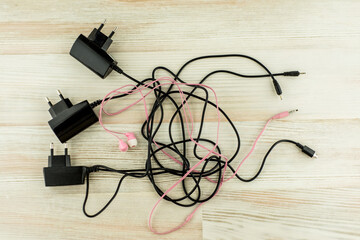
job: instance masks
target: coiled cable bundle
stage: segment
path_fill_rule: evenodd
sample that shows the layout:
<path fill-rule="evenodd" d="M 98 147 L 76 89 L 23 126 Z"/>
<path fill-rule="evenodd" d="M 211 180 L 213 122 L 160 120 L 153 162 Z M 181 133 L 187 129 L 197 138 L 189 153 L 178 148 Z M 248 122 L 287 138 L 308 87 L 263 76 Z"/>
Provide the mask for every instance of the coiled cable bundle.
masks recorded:
<path fill-rule="evenodd" d="M 153 69 L 151 77 L 140 81 L 127 74 L 120 67 L 114 66 L 114 70 L 132 80 L 135 84 L 127 84 L 110 92 L 101 100 L 95 101 L 90 105 L 94 108 L 100 105 L 99 116 L 99 121 L 105 130 L 116 137 L 120 133 L 108 129 L 103 122 L 103 114 L 110 116 L 120 114 L 142 101 L 144 105 L 145 120 L 141 128 L 141 135 L 147 142 L 147 155 L 142 169 L 116 169 L 101 165 L 97 165 L 87 168 L 86 187 L 86 193 L 83 208 L 84 214 L 89 217 L 95 217 L 105 210 L 116 196 L 124 179 L 128 177 L 141 178 L 147 177 L 155 190 L 160 197 L 150 212 L 149 225 L 151 231 L 158 234 L 166 234 L 174 231 L 185 225 L 192 217 L 199 207 L 217 194 L 223 183 L 234 177 L 244 182 L 249 182 L 255 180 L 261 172 L 268 156 L 275 146 L 284 142 L 291 143 L 303 149 L 302 145 L 294 141 L 285 139 L 275 142 L 266 154 L 257 173 L 252 177 L 248 179 L 239 176 L 237 172 L 242 164 L 252 153 L 256 144 L 271 120 L 288 116 L 293 111 L 278 114 L 269 119 L 255 141 L 253 147 L 236 168 L 232 166 L 232 162 L 238 155 L 241 143 L 239 134 L 234 124 L 224 110 L 219 106 L 216 92 L 209 86 L 203 83 L 211 76 L 220 72 L 245 78 L 271 78 L 277 94 L 281 96 L 282 91 L 274 76 L 297 76 L 301 73 L 295 71 L 272 74 L 261 62 L 249 56 L 237 54 L 230 54 L 226 55 L 214 55 L 204 56 L 192 59 L 185 63 L 176 74 L 166 67 L 160 66 Z M 260 75 L 246 75 L 226 70 L 216 70 L 209 73 L 196 84 L 188 83 L 180 78 L 180 74 L 189 64 L 203 59 L 216 58 L 229 58 L 227 57 L 245 58 L 259 65 L 268 74 Z M 89 174 L 98 171 L 121 173 L 121 177 L 113 195 L 104 207 L 95 214 L 87 214 L 86 205 L 89 193 Z M 154 210 L 162 199 L 166 200 L 183 207 L 195 207 L 191 214 L 179 225 L 173 229 L 161 233 L 152 228 L 151 220 Z M 219 144 L 220 124 L 222 119 L 229 123 L 235 136 L 234 144 L 236 145 L 234 153 L 230 156 L 223 152 Z M 140 96 L 133 103 L 115 112 L 107 112 L 104 107 L 107 103 L 112 100 L 135 94 Z M 206 120 L 206 111 L 211 108 L 216 109 L 217 126 L 214 135 L 214 139 L 210 139 L 203 136 L 205 131 L 213 133 L 213 129 L 204 129 L 204 124 Z M 164 175 L 173 175 L 180 178 L 169 189 L 162 189 L 157 182 L 158 178 Z M 201 102 L 201 115 L 197 130 L 195 126 L 192 112 L 189 102 L 193 99 Z M 159 139 L 158 135 L 165 123 L 165 114 L 170 116 L 168 123 L 168 142 Z M 205 194 L 201 187 L 203 181 L 212 182 L 214 185 L 210 193 Z M 169 194 L 177 185 L 181 185 L 182 193 L 181 197 L 174 197 Z M 150 109 L 147 108 L 146 98 L 152 94 L 156 97 Z M 174 162 L 170 167 L 165 165 L 162 161 L 162 154 Z M 156 73 L 160 70 L 166 71 L 170 77 L 156 78 Z M 169 101 L 174 110 L 170 114 L 164 106 Z M 180 133 L 175 138 L 174 127 L 175 123 L 179 125 Z M 225 173 L 229 168 L 232 174 L 229 178 L 225 179 Z M 176 101 L 178 96 L 181 101 Z"/>

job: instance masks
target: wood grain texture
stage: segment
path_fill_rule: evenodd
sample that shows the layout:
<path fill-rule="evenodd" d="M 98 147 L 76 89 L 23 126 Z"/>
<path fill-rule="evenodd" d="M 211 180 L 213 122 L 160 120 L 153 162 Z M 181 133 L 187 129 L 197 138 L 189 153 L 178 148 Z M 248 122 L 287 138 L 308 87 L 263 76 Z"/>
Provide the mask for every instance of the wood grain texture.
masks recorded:
<path fill-rule="evenodd" d="M 284 1 L 189 0 L 175 1 L 118 0 L 88 1 L 1 0 L 0 9 L 0 158 L 0 239 L 258 239 L 360 239 L 360 233 L 360 47 L 360 0 L 336 1 Z M 241 79 L 224 75 L 213 76 L 208 82 L 217 92 L 221 105 L 230 115 L 239 130 L 242 140 L 240 156 L 244 156 L 267 118 L 278 112 L 299 107 L 300 112 L 285 119 L 273 122 L 261 140 L 254 154 L 240 171 L 243 175 L 250 176 L 257 168 L 265 152 L 274 141 L 284 138 L 294 139 L 316 149 L 320 158 L 312 161 L 292 147 L 282 145 L 272 153 L 261 177 L 256 181 L 246 184 L 233 180 L 225 184 L 218 196 L 206 204 L 184 228 L 172 234 L 159 237 L 149 232 L 147 225 L 148 214 L 158 197 L 147 180 L 126 179 L 117 198 L 106 212 L 94 219 L 87 219 L 81 212 L 85 186 L 44 188 L 42 168 L 46 166 L 49 142 L 54 141 L 56 149 L 62 148 L 47 125 L 49 118 L 44 97 L 57 98 L 55 90 L 59 89 L 75 103 L 84 99 L 96 100 L 112 89 L 130 81 L 114 73 L 105 80 L 101 80 L 67 54 L 78 33 L 87 34 L 106 17 L 108 21 L 104 32 L 110 32 L 115 25 L 119 27 L 110 51 L 122 68 L 137 78 L 147 78 L 155 66 L 164 65 L 175 71 L 187 60 L 200 55 L 222 53 L 242 53 L 257 57 L 274 72 L 293 70 L 307 71 L 306 75 L 295 78 L 278 78 L 285 94 L 282 102 L 274 93 L 269 79 Z M 125 154 L 119 152 L 113 139 L 104 133 L 97 124 L 68 142 L 73 165 L 89 165 L 97 163 L 122 168 L 143 167 L 146 143 L 140 139 L 138 148 Z M 242 60 L 228 59 L 219 61 L 206 61 L 195 64 L 184 72 L 183 78 L 194 83 L 211 70 L 221 68 L 249 73 L 261 73 L 257 67 Z M 118 180 L 116 175 L 98 173 L 93 175 L 88 211 L 94 211 L 110 197 Z M 180 223 L 191 210 L 177 207 L 164 201 L 156 213 L 154 223 L 155 228 L 165 230 Z M 141 106 L 137 106 L 127 114 L 105 120 L 114 128 L 138 132 L 144 118 Z M 230 130 L 225 126 L 220 142 L 224 152 L 232 152 L 234 148 Z M 158 179 L 163 186 L 170 186 L 175 178 Z M 208 129 L 214 128 L 216 119 L 210 116 L 207 123 Z M 130 103 L 130 98 L 120 104 Z"/>

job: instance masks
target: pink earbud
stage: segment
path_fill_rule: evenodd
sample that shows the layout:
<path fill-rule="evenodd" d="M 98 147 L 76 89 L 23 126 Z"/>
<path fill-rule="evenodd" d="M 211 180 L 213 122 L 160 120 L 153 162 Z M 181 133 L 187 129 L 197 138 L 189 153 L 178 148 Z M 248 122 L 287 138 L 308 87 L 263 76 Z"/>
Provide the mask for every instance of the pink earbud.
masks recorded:
<path fill-rule="evenodd" d="M 120 139 L 119 142 L 119 148 L 121 152 L 126 152 L 128 150 L 128 146 L 124 141 Z"/>
<path fill-rule="evenodd" d="M 127 136 L 127 141 L 128 145 L 132 148 L 137 146 L 137 140 L 134 133 L 130 132 L 124 134 Z"/>

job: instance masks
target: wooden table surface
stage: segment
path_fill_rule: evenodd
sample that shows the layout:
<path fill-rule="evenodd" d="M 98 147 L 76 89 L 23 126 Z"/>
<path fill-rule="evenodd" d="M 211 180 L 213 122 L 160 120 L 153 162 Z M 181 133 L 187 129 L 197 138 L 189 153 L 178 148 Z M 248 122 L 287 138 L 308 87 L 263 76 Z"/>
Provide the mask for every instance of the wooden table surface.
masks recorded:
<path fill-rule="evenodd" d="M 200 0 L 162 1 L 122 0 L 88 1 L 2 0 L 0 7 L 0 157 L 0 239 L 360 239 L 360 233 L 360 0 L 337 1 L 270 1 Z M 184 228 L 174 233 L 160 237 L 148 231 L 147 220 L 150 210 L 158 198 L 148 179 L 126 179 L 117 197 L 107 211 L 93 219 L 86 218 L 82 212 L 85 185 L 51 188 L 44 187 L 42 170 L 47 164 L 50 142 L 54 142 L 56 154 L 63 148 L 46 123 L 50 118 L 44 96 L 56 101 L 58 88 L 74 103 L 87 99 L 91 101 L 101 98 L 109 91 L 131 81 L 113 72 L 106 80 L 101 79 L 73 59 L 68 53 L 76 37 L 81 33 L 86 35 L 102 22 L 107 17 L 106 33 L 119 26 L 109 51 L 119 62 L 119 66 L 140 80 L 148 77 L 155 66 L 164 65 L 175 71 L 190 58 L 206 54 L 239 53 L 250 55 L 259 59 L 273 72 L 293 70 L 305 71 L 306 75 L 295 78 L 278 77 L 284 93 L 282 102 L 274 93 L 270 79 L 244 79 L 220 74 L 211 78 L 207 83 L 217 91 L 221 107 L 230 115 L 239 131 L 242 141 L 241 152 L 234 165 L 247 153 L 266 120 L 278 112 L 298 108 L 299 112 L 285 119 L 274 121 L 261 139 L 254 153 L 240 171 L 245 177 L 254 174 L 267 150 L 273 142 L 285 138 L 293 139 L 314 148 L 320 157 L 316 160 L 310 159 L 294 147 L 284 144 L 272 153 L 261 176 L 253 183 L 244 183 L 234 179 L 226 183 L 216 197 L 204 205 Z M 73 165 L 103 164 L 121 169 L 143 167 L 146 154 L 146 142 L 139 137 L 139 147 L 126 153 L 120 153 L 113 137 L 103 131 L 98 123 L 68 142 Z M 263 73 L 248 61 L 233 59 L 199 62 L 187 69 L 183 76 L 188 82 L 196 82 L 209 71 L 222 68 L 245 73 Z M 111 196 L 118 181 L 118 175 L 95 172 L 91 178 L 91 193 L 89 201 L 89 212 L 95 212 Z M 159 206 L 154 218 L 154 227 L 162 232 L 182 222 L 192 209 L 176 207 L 167 201 Z M 139 129 L 145 117 L 140 104 L 129 112 L 103 120 L 114 129 L 126 129 L 140 135 Z M 220 142 L 224 152 L 233 151 L 234 143 L 226 129 Z M 159 180 L 163 186 L 170 186 L 176 179 L 165 176 Z M 124 106 L 132 99 L 125 99 L 112 107 Z M 215 126 L 215 118 L 210 118 L 206 124 Z"/>

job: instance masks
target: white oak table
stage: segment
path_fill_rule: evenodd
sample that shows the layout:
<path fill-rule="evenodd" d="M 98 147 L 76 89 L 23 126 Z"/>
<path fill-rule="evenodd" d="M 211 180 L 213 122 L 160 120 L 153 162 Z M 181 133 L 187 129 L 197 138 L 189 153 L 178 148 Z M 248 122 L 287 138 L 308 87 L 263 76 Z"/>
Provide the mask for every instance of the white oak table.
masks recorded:
<path fill-rule="evenodd" d="M 2 0 L 0 6 L 0 157 L 0 239 L 360 239 L 360 53 L 360 1 L 238 1 L 234 0 L 214 1 L 93 1 Z M 285 119 L 273 122 L 259 143 L 254 154 L 239 171 L 245 176 L 251 176 L 257 169 L 263 156 L 272 143 L 283 138 L 293 139 L 314 148 L 320 157 L 316 160 L 310 159 L 293 146 L 281 145 L 271 155 L 261 176 L 255 181 L 249 184 L 233 180 L 225 184 L 218 195 L 200 209 L 190 223 L 177 232 L 160 237 L 149 232 L 147 225 L 148 213 L 158 198 L 147 179 L 126 179 L 118 196 L 106 212 L 94 219 L 85 218 L 81 210 L 85 186 L 45 188 L 41 169 L 47 165 L 48 145 L 54 141 L 56 154 L 61 152 L 62 147 L 46 123 L 50 118 L 44 96 L 55 101 L 58 88 L 75 103 L 86 99 L 92 101 L 102 97 L 109 91 L 131 81 L 114 73 L 105 80 L 99 78 L 68 55 L 70 47 L 80 33 L 87 34 L 106 18 L 108 22 L 103 31 L 110 32 L 115 25 L 119 27 L 109 50 L 125 71 L 140 79 L 148 77 L 155 66 L 164 65 L 175 71 L 190 58 L 206 54 L 241 53 L 253 56 L 259 59 L 274 72 L 298 70 L 308 73 L 297 78 L 279 77 L 284 93 L 282 102 L 275 94 L 270 79 L 241 79 L 225 75 L 214 76 L 207 83 L 217 91 L 221 106 L 228 112 L 239 130 L 242 140 L 241 157 L 246 154 L 267 118 L 281 111 L 299 108 L 299 112 Z M 146 142 L 139 137 L 139 147 L 124 154 L 118 151 L 116 141 L 96 124 L 68 142 L 73 165 L 89 166 L 98 163 L 118 168 L 143 167 L 146 154 Z M 257 67 L 244 60 L 228 59 L 194 64 L 182 76 L 189 82 L 195 82 L 211 70 L 222 68 L 248 73 L 262 73 Z M 118 175 L 97 173 L 92 175 L 89 211 L 94 212 L 110 197 L 118 181 Z M 161 204 L 154 218 L 154 227 L 159 230 L 165 230 L 180 223 L 191 210 L 177 207 L 167 202 Z M 140 105 L 128 113 L 105 120 L 112 128 L 132 130 L 139 135 L 139 128 L 144 119 L 143 111 Z M 234 142 L 224 136 L 221 143 L 226 151 L 231 151 Z M 161 183 L 169 187 L 175 179 L 163 177 Z M 215 125 L 214 119 L 209 119 L 208 126 Z M 130 102 L 125 99 L 118 106 Z"/>

